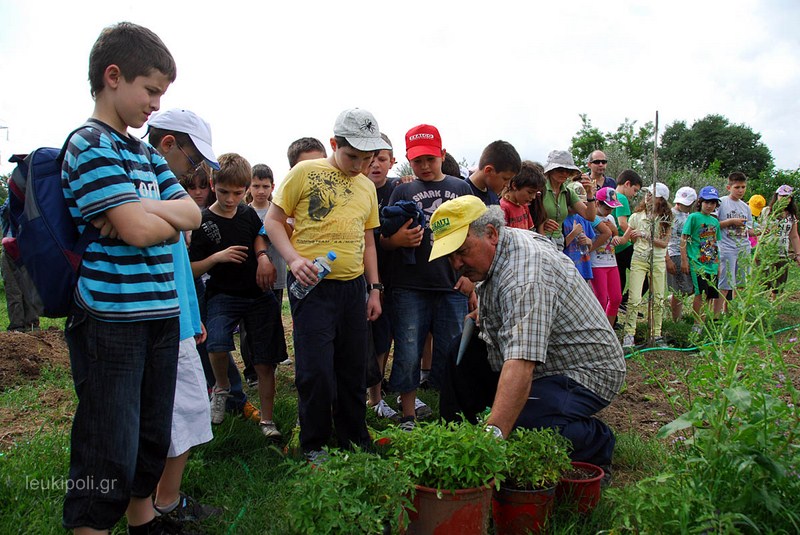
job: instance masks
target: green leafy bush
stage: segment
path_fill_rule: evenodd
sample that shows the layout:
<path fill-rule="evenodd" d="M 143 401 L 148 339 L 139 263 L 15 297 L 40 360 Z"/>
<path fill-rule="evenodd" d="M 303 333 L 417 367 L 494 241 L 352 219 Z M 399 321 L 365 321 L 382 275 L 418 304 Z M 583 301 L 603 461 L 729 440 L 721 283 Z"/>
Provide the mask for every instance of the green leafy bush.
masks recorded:
<path fill-rule="evenodd" d="M 571 447 L 570 441 L 552 428 L 532 429 L 517 428 L 511 433 L 506 448 L 506 465 L 504 471 L 505 480 L 503 486 L 523 490 L 532 490 L 552 487 L 557 484 L 564 472 L 570 469 L 571 465 L 569 454 Z"/>
<path fill-rule="evenodd" d="M 290 472 L 290 494 L 288 502 L 290 506 L 290 524 L 294 533 L 314 535 L 331 533 L 374 534 L 383 533 L 387 526 L 394 532 L 398 532 L 401 525 L 409 524 L 406 508 L 411 506 L 414 485 L 406 469 L 394 461 L 363 452 L 349 452 L 330 450 L 328 461 L 317 466 L 306 462 L 294 462 Z"/>
<path fill-rule="evenodd" d="M 386 448 L 386 456 L 399 460 L 399 464 L 409 471 L 415 483 L 440 490 L 454 490 L 489 485 L 493 479 L 498 487 L 503 478 L 502 474 L 505 464 L 506 441 L 498 439 L 484 429 L 483 424 L 475 425 L 465 422 L 420 422 L 411 432 L 396 428 L 388 429 L 381 435 L 390 442 Z"/>

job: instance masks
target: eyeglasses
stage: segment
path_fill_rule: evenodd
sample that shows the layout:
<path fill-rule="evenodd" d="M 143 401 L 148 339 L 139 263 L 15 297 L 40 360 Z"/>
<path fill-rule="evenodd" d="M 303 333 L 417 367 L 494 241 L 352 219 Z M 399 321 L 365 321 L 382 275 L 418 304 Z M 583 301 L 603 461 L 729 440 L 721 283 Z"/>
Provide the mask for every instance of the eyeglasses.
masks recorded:
<path fill-rule="evenodd" d="M 194 161 L 189 155 L 182 147 L 179 143 L 176 143 L 176 144 L 181 152 L 185 155 L 190 164 L 191 168 L 193 172 L 198 170 L 203 163 L 203 159 L 199 162 L 194 162 Z"/>
<path fill-rule="evenodd" d="M 591 164 L 600 165 L 598 164 L 603 164 L 603 165 L 607 164 L 607 160 L 603 159 L 599 159 L 598 160 L 594 160 L 590 161 Z"/>

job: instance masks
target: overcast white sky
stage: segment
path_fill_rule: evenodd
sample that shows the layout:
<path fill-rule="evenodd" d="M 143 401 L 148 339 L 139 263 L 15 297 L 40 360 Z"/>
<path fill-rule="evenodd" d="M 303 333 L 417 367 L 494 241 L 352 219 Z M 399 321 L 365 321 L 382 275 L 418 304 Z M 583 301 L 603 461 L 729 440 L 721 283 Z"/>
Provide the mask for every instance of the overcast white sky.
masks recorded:
<path fill-rule="evenodd" d="M 211 122 L 216 153 L 239 152 L 251 162 L 271 165 L 279 182 L 287 170 L 286 147 L 296 138 L 313 135 L 327 144 L 337 114 L 348 107 L 369 109 L 395 144 L 398 161 L 404 161 L 404 131 L 421 122 L 438 126 L 446 148 L 460 160 L 477 161 L 483 146 L 496 139 L 510 140 L 524 158 L 542 161 L 552 148 L 568 148 L 584 112 L 601 131 L 614 130 L 626 117 L 645 123 L 659 111 L 661 128 L 678 119 L 689 123 L 715 112 L 760 131 L 779 168 L 797 168 L 800 163 L 796 140 L 800 113 L 800 3 L 796 0 L 669 1 L 562 1 L 451 0 L 357 1 L 344 0 L 191 2 L 138 0 L 72 1 L 0 0 L 0 128 L 0 173 L 12 170 L 7 157 L 43 145 L 60 146 L 66 134 L 92 113 L 87 71 L 89 50 L 103 27 L 125 19 L 149 27 L 161 37 L 176 59 L 179 75 L 162 100 L 162 109 L 181 107 L 193 110 Z"/>

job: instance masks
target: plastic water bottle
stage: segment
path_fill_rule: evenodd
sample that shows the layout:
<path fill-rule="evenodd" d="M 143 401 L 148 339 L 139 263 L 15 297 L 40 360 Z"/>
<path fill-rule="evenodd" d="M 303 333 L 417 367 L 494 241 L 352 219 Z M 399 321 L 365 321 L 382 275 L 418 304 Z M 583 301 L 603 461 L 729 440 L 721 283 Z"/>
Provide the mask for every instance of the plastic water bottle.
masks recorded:
<path fill-rule="evenodd" d="M 318 273 L 318 278 L 317 283 L 309 286 L 303 286 L 297 279 L 293 282 L 290 288 L 291 293 L 298 299 L 303 299 L 315 286 L 321 280 L 330 273 L 331 269 L 330 264 L 338 257 L 334 251 L 329 251 L 325 257 L 317 257 L 313 263 Z"/>
<path fill-rule="evenodd" d="M 578 240 L 579 244 L 579 249 L 581 256 L 585 256 L 588 255 L 589 251 L 589 246 L 582 243 L 583 238 L 585 237 L 585 233 L 582 231 L 576 239 Z"/>

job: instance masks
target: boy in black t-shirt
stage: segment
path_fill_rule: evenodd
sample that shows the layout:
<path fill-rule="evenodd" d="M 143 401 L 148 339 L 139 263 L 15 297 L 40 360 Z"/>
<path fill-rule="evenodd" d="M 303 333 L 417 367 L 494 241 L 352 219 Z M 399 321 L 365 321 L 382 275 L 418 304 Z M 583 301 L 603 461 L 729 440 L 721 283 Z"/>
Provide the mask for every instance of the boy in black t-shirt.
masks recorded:
<path fill-rule="evenodd" d="M 217 198 L 216 202 L 202 212 L 202 226 L 193 232 L 189 252 L 193 274 L 196 278 L 207 272 L 211 275 L 206 285 L 208 338 L 206 343 L 216 382 L 212 390 L 211 405 L 211 421 L 216 425 L 224 420 L 226 399 L 230 394 L 230 385 L 227 373 L 228 353 L 234 349 L 233 333 L 236 325 L 243 320 L 252 343 L 253 360 L 258 378 L 258 388 L 261 405 L 261 430 L 266 437 L 278 439 L 281 435 L 272 419 L 275 393 L 275 366 L 282 357 L 279 353 L 269 355 L 269 348 L 276 347 L 270 337 L 275 335 L 270 328 L 280 310 L 271 288 L 275 281 L 276 271 L 267 254 L 268 241 L 260 232 L 262 223 L 253 209 L 241 203 L 252 176 L 250 164 L 239 155 L 230 153 L 219 157 L 220 170 L 213 173 L 211 186 Z"/>

